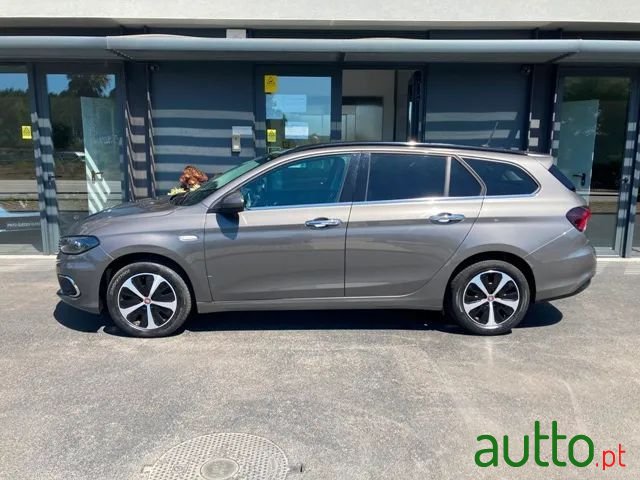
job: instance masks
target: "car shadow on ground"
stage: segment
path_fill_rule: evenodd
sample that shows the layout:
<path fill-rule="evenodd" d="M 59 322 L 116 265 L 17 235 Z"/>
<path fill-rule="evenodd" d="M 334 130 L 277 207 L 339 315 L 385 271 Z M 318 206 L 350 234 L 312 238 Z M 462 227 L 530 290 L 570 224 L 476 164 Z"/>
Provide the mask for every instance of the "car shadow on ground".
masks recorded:
<path fill-rule="evenodd" d="M 312 311 L 265 311 L 223 312 L 212 314 L 193 315 L 187 322 L 184 329 L 191 332 L 268 330 L 340 330 L 344 329 L 363 330 L 432 330 L 455 334 L 467 335 L 463 329 L 447 320 L 441 313 L 411 310 L 314 310 Z M 118 336 L 124 335 L 114 324 L 107 314 L 95 315 L 77 310 L 59 301 L 53 313 L 55 319 L 63 326 L 80 332 L 93 333 L 102 330 L 106 333 Z M 554 325 L 561 321 L 564 315 L 552 303 L 544 302 L 533 305 L 517 329 L 543 327 Z"/>

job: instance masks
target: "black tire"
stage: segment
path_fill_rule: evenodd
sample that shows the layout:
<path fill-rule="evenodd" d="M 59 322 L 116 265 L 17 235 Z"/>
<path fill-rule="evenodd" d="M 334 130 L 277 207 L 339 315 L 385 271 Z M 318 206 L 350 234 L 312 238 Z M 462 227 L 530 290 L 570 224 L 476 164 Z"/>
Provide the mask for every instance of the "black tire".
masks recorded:
<path fill-rule="evenodd" d="M 132 336 L 149 338 L 167 336 L 173 333 L 182 326 L 190 314 L 192 307 L 192 299 L 188 286 L 182 277 L 169 267 L 158 263 L 148 262 L 136 262 L 123 267 L 114 275 L 109 283 L 106 294 L 106 302 L 111 318 L 120 329 Z M 155 281 L 157 282 L 156 288 L 151 297 L 147 297 Z M 137 296 L 130 287 L 131 285 L 143 296 Z M 126 308 L 132 310 L 125 316 L 122 311 Z M 151 314 L 151 323 L 149 323 L 149 310 Z M 140 302 L 139 308 L 133 308 Z"/>
<path fill-rule="evenodd" d="M 489 260 L 476 263 L 459 272 L 451 281 L 448 298 L 445 303 L 445 313 L 465 329 L 473 333 L 481 335 L 497 335 L 506 333 L 519 324 L 524 317 L 529 307 L 530 299 L 530 290 L 528 282 L 521 270 L 509 263 L 497 260 Z M 497 295 L 492 295 L 503 280 L 505 281 Z M 489 297 L 477 286 L 480 281 Z M 474 301 L 480 306 L 474 308 Z M 490 320 L 493 313 L 493 324 Z M 469 309 L 469 314 L 465 308 Z"/>

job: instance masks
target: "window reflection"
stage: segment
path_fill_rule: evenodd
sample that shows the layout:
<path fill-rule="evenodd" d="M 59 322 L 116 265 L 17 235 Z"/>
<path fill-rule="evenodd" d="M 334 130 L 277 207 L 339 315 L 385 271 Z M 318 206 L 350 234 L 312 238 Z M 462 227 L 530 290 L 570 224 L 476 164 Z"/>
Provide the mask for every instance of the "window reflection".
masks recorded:
<path fill-rule="evenodd" d="M 14 69 L 10 70 L 0 70 L 0 253 L 37 253 L 42 251 L 42 240 L 32 136 L 28 95 L 28 78 L 26 72 Z"/>
<path fill-rule="evenodd" d="M 623 165 L 627 127 L 627 117 L 631 80 L 627 77 L 598 77 L 568 76 L 563 79 L 563 94 L 560 107 L 560 127 L 557 166 L 574 184 L 577 192 L 586 199 L 593 213 L 586 233 L 595 246 L 614 248 L 616 241 L 616 228 L 618 224 L 618 217 L 621 171 Z"/>
<path fill-rule="evenodd" d="M 60 229 L 63 235 L 73 223 L 87 214 L 96 212 L 120 202 L 122 198 L 120 156 L 121 135 L 119 125 L 119 113 L 116 100 L 116 82 L 114 74 L 48 74 L 47 78 L 54 153 L 57 198 Z"/>
<path fill-rule="evenodd" d="M 331 135 L 331 77 L 279 76 L 277 80 L 277 86 L 272 93 L 266 93 L 266 135 L 268 152 L 271 152 L 306 144 L 328 142 Z"/>

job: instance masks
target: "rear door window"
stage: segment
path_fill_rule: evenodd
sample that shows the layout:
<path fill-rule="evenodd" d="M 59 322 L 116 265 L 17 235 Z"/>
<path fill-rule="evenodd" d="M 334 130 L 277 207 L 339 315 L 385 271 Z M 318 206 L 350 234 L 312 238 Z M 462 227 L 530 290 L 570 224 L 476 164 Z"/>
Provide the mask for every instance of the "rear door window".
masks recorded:
<path fill-rule="evenodd" d="M 521 168 L 513 164 L 495 161 L 465 158 L 465 162 L 474 170 L 486 185 L 486 196 L 493 196 L 518 195 L 526 195 L 534 193 L 538 189 L 538 185 L 532 177 Z"/>
<path fill-rule="evenodd" d="M 448 196 L 453 197 L 468 197 L 481 195 L 482 187 L 480 183 L 472 173 L 456 159 L 452 158 L 451 161 L 450 182 L 449 187 Z"/>
<path fill-rule="evenodd" d="M 366 199 L 368 201 L 377 201 L 411 199 L 431 197 L 440 197 L 444 195 L 445 188 L 446 156 L 412 154 L 388 153 L 371 153 L 369 177 Z"/>

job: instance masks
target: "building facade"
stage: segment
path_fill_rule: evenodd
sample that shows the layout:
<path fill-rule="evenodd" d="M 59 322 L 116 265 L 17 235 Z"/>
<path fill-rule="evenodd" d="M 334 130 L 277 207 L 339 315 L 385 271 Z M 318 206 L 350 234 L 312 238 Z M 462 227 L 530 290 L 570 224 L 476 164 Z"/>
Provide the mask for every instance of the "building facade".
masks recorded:
<path fill-rule="evenodd" d="M 640 227 L 636 228 L 640 164 L 638 115 L 640 110 L 640 4 L 614 0 L 603 12 L 601 3 L 585 0 L 575 3 L 434 1 L 380 5 L 356 0 L 352 2 L 164 2 L 115 0 L 111 2 L 0 2 L 0 253 L 54 253 L 59 239 L 77 219 L 119 202 L 166 194 L 177 182 L 184 165 L 196 165 L 211 176 L 254 156 L 307 143 L 344 140 L 420 141 L 496 147 L 549 153 L 589 203 L 594 213 L 588 233 L 601 255 L 624 256 L 640 255 Z"/>

